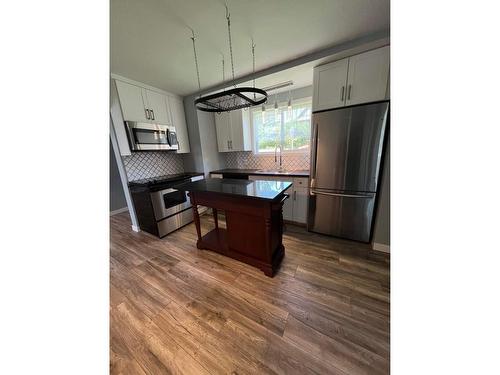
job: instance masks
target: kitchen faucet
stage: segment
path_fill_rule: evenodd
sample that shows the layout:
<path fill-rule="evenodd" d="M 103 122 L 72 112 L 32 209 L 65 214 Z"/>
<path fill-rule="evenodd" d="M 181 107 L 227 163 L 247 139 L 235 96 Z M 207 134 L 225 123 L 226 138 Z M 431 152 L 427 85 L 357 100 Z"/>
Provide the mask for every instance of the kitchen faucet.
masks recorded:
<path fill-rule="evenodd" d="M 279 153 L 279 169 L 277 170 L 281 171 L 283 169 L 282 166 L 282 146 L 278 144 L 275 147 L 275 166 L 277 162 L 277 151 L 279 147 L 280 152 Z"/>

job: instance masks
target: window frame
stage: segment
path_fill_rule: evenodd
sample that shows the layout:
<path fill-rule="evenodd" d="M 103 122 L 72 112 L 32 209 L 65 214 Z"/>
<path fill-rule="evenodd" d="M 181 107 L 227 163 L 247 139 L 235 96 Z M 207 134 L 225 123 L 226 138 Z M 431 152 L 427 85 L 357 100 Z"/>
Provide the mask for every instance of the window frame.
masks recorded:
<path fill-rule="evenodd" d="M 254 110 L 250 108 L 249 111 L 249 115 L 251 128 L 252 144 L 252 151 L 255 156 L 260 157 L 258 156 L 264 157 L 274 155 L 274 151 L 258 151 L 257 142 L 257 130 L 255 125 L 254 127 L 254 120 L 253 116 Z M 292 105 L 310 104 L 311 110 L 311 123 L 312 121 L 312 96 L 292 100 Z M 294 155 L 305 155 L 310 153 L 310 144 L 307 149 L 299 150 L 287 150 L 283 149 L 281 154 Z M 278 102 L 278 108 L 288 108 L 288 101 Z M 273 103 L 266 103 L 266 112 L 270 111 L 274 111 L 274 107 Z M 312 128 L 312 124 L 310 124 L 310 128 Z"/>

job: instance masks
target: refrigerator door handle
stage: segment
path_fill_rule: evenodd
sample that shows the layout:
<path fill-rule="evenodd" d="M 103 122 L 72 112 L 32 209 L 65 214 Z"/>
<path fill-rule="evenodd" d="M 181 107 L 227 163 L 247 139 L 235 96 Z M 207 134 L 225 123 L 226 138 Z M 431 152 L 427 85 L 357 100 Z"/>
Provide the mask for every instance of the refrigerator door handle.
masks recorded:
<path fill-rule="evenodd" d="M 316 195 L 334 196 L 338 197 L 355 198 L 373 198 L 373 195 L 362 195 L 352 194 L 334 193 L 324 192 L 315 190 L 311 190 L 310 193 L 311 196 Z"/>
<path fill-rule="evenodd" d="M 313 132 L 311 152 L 311 158 L 310 156 L 311 163 L 310 167 L 311 173 L 310 172 L 311 177 L 310 182 L 310 187 L 312 190 L 315 186 L 316 174 L 316 161 L 317 153 L 318 131 L 318 124 L 316 123 L 313 127 Z"/>

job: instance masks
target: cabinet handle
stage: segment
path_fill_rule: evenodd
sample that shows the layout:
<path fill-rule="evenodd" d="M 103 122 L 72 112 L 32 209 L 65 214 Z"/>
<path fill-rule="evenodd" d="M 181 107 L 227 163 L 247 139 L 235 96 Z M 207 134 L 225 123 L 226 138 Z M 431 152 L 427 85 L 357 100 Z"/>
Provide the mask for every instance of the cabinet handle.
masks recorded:
<path fill-rule="evenodd" d="M 296 192 L 297 194 L 296 189 L 293 193 L 293 200 L 296 201 Z"/>
<path fill-rule="evenodd" d="M 351 98 L 351 84 L 349 84 L 348 89 L 348 95 L 347 100 L 350 100 Z"/>
<path fill-rule="evenodd" d="M 230 149 L 229 142 L 229 140 L 227 140 L 227 148 Z"/>
<path fill-rule="evenodd" d="M 344 92 L 345 88 L 346 87 L 342 86 L 341 91 L 341 100 L 343 103 L 344 99 Z"/>
<path fill-rule="evenodd" d="M 150 120 L 150 116 L 149 109 L 145 109 L 146 117 L 149 121 Z"/>
<path fill-rule="evenodd" d="M 155 120 L 154 113 L 154 112 L 151 108 L 150 113 L 151 111 L 151 118 L 152 116 L 151 120 Z"/>
<path fill-rule="evenodd" d="M 232 144 L 232 140 L 230 140 L 230 149 L 232 150 L 233 149 Z"/>

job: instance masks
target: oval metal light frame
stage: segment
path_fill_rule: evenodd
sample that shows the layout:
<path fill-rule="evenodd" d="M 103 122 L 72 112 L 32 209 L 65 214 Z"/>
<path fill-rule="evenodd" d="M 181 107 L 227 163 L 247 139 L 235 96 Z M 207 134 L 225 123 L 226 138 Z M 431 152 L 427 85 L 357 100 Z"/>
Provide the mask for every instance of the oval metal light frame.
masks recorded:
<path fill-rule="evenodd" d="M 196 99 L 194 103 L 196 108 L 201 111 L 210 112 L 215 112 L 220 113 L 258 105 L 266 103 L 268 98 L 268 95 L 266 91 L 258 88 L 250 87 L 240 87 L 205 96 Z M 263 95 L 263 97 L 257 100 L 250 98 L 255 94 Z M 240 99 L 240 103 L 236 103 L 236 99 Z"/>

